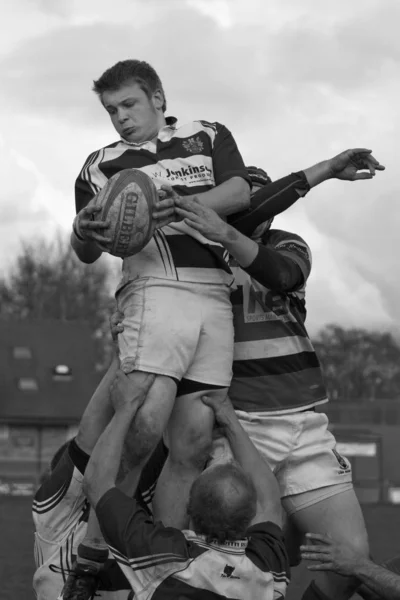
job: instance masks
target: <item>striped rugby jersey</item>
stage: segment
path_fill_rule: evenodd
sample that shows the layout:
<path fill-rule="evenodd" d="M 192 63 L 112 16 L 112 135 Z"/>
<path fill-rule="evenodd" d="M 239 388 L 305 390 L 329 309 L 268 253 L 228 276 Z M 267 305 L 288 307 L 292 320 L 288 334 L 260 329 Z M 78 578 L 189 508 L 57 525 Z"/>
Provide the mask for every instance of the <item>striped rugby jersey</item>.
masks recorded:
<path fill-rule="evenodd" d="M 65 451 L 56 467 L 36 492 L 32 505 L 34 523 L 36 528 L 34 551 L 36 569 L 33 580 L 33 587 L 38 600 L 55 600 L 59 595 L 76 558 L 78 545 L 83 541 L 86 534 L 89 506 L 82 490 L 83 475 L 89 458 L 73 441 Z M 132 591 L 130 585 L 118 566 L 111 552 L 104 568 L 101 573 L 99 588 L 95 598 L 109 600 L 132 600 Z M 138 498 L 144 507 L 151 502 L 156 482 L 168 454 L 161 443 L 155 451 L 144 470 L 139 486 Z"/>
<path fill-rule="evenodd" d="M 96 511 L 106 541 L 132 587 L 136 600 L 271 600 L 284 598 L 289 579 L 289 567 L 281 529 L 273 523 L 260 523 L 249 528 L 247 539 L 223 544 L 207 543 L 204 537 L 193 532 L 164 527 L 161 522 L 155 523 L 137 503 L 116 488 L 110 488 L 97 504 Z"/>
<path fill-rule="evenodd" d="M 88 158 L 75 184 L 76 212 L 80 211 L 101 189 L 112 175 L 126 168 L 140 169 L 151 177 L 158 189 L 164 184 L 170 185 L 182 196 L 205 192 L 234 177 L 241 177 L 250 183 L 243 161 L 232 135 L 222 124 L 203 121 L 194 121 L 178 127 L 175 117 L 168 117 L 166 126 L 160 130 L 156 139 L 139 144 L 128 142 L 122 139 L 93 153 Z M 123 259 L 123 277 L 121 285 L 140 277 L 151 277 L 201 283 L 232 284 L 233 277 L 226 261 L 227 255 L 221 245 L 207 240 L 201 234 L 181 222 L 177 222 L 158 230 L 143 250 L 134 256 Z"/>
<path fill-rule="evenodd" d="M 271 291 L 238 267 L 234 267 L 236 288 L 231 295 L 234 316 L 235 340 L 233 370 L 233 377 L 229 394 L 235 408 L 248 412 L 259 412 L 286 413 L 306 409 L 327 401 L 327 394 L 324 384 L 319 361 L 305 327 L 305 285 L 311 270 L 311 251 L 302 238 L 295 234 L 271 229 L 265 236 L 265 246 L 278 252 L 296 262 L 303 274 L 304 282 L 301 288 L 289 293 L 279 293 Z"/>

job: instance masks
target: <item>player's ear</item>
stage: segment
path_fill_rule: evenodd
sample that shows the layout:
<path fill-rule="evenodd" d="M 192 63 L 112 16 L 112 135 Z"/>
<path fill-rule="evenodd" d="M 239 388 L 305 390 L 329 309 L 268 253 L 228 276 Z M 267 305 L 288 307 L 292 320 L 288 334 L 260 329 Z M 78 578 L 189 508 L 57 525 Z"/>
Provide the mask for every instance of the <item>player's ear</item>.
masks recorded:
<path fill-rule="evenodd" d="M 162 91 L 162 90 L 157 89 L 154 93 L 152 97 L 154 106 L 157 110 L 162 110 L 162 109 L 164 102 L 164 95 Z"/>

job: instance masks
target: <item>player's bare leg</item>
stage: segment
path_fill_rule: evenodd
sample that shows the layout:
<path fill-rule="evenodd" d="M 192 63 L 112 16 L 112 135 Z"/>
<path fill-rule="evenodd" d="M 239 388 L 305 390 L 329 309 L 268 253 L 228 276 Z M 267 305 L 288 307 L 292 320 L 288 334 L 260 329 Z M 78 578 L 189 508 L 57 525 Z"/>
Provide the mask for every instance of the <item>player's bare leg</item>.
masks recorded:
<path fill-rule="evenodd" d="M 319 533 L 331 535 L 333 539 L 340 540 L 353 547 L 361 554 L 369 557 L 368 537 L 362 512 L 357 498 L 353 489 L 351 489 L 330 497 L 296 512 L 291 517 L 296 525 L 303 534 L 313 531 Z M 302 600 L 314 599 L 318 598 L 318 591 L 322 592 L 321 597 L 331 600 L 347 600 L 352 597 L 358 585 L 355 581 L 330 572 L 320 572 L 317 576 L 313 585 L 308 588 L 304 594 Z"/>
<path fill-rule="evenodd" d="M 139 439 L 144 441 L 134 448 L 127 438 L 125 445 L 125 454 L 135 453 L 134 460 L 144 465 L 147 461 L 162 435 L 174 405 L 176 390 L 176 384 L 171 378 L 163 376 L 157 376 L 142 407 L 138 412 L 131 433 L 133 439 Z M 85 538 L 78 548 L 77 565 L 72 575 L 68 579 L 60 596 L 60 600 L 89 600 L 97 590 L 96 577 L 108 556 L 108 548 L 105 542 L 94 510 L 90 510 L 87 532 Z M 137 482 L 127 479 L 119 485 L 125 493 L 131 493 L 137 486 Z M 135 371 L 128 375 L 135 386 Z M 113 413 L 108 415 L 108 421 L 104 423 L 104 430 Z M 121 482 L 124 474 L 121 470 Z M 98 409 L 94 404 L 93 411 Z"/>
<path fill-rule="evenodd" d="M 153 510 L 156 519 L 162 521 L 164 525 L 183 529 L 188 526 L 188 520 L 186 512 L 188 499 L 191 486 L 196 477 L 201 473 L 208 458 L 211 449 L 214 418 L 212 410 L 201 402 L 201 398 L 206 393 L 203 391 L 178 397 L 171 415 L 166 434 L 169 456 L 158 481 L 153 501 Z M 207 390 L 207 396 L 218 394 L 225 396 L 227 392 L 227 388 L 216 390 Z"/>
<path fill-rule="evenodd" d="M 129 464 L 129 454 L 134 455 L 130 457 L 137 464 L 145 464 L 162 436 L 174 405 L 176 390 L 176 385 L 170 377 L 158 376 L 150 389 L 145 402 L 137 414 L 135 421 L 129 434 L 129 439 L 125 440 L 124 453 L 125 461 Z M 82 545 L 99 552 L 108 549 L 101 532 L 95 512 L 92 508 L 89 516 L 87 533 Z M 129 469 L 121 468 L 119 476 L 119 486 L 126 494 L 133 493 L 137 486 L 134 482 L 130 482 L 124 477 Z M 133 446 L 130 443 L 130 439 L 142 439 L 142 444 Z M 133 386 L 135 383 L 135 371 L 129 375 Z M 80 562 L 88 564 L 88 553 L 84 551 L 87 557 Z"/>

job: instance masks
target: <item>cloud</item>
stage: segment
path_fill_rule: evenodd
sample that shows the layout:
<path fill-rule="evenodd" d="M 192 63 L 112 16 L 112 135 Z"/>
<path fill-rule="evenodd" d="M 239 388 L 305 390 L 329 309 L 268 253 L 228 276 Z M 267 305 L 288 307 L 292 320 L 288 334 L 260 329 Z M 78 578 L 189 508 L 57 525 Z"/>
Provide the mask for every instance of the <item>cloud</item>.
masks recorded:
<path fill-rule="evenodd" d="M 129 57 L 144 58 L 158 70 L 166 90 L 170 114 L 176 114 L 182 121 L 198 118 L 223 121 L 233 132 L 246 162 L 265 167 L 274 179 L 353 146 L 371 146 L 388 170 L 371 182 L 354 183 L 332 182 L 322 185 L 275 222 L 276 226 L 300 233 L 313 248 L 314 265 L 308 291 L 309 325 L 313 330 L 328 321 L 389 327 L 399 320 L 397 276 L 400 262 L 395 251 L 398 235 L 397 199 L 399 192 L 396 179 L 400 116 L 396 100 L 400 92 L 399 64 L 400 42 L 397 32 L 399 5 L 392 0 L 337 1 L 329 4 L 314 0 L 247 0 L 168 0 L 115 0 L 111 3 L 94 0 L 35 0 L 16 0 L 5 21 L 8 30 L 0 40 L 0 66 L 2 73 L 0 124 L 7 150 L 5 179 L 9 192 L 2 209 L 10 224 L 3 228 L 0 252 L 18 248 L 15 240 L 39 230 L 48 235 L 59 225 L 69 231 L 74 212 L 73 187 L 75 178 L 90 151 L 114 141 L 116 136 L 106 114 L 91 90 L 92 81 L 114 62 Z M 26 16 L 20 20 L 15 16 L 18 11 Z"/>

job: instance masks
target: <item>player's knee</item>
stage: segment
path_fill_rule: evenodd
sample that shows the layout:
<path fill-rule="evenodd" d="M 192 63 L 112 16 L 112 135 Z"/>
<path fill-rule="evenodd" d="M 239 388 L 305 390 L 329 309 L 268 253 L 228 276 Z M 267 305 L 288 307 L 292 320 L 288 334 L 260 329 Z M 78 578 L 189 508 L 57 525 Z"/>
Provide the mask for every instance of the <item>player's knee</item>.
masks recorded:
<path fill-rule="evenodd" d="M 179 439 L 175 440 L 170 449 L 172 462 L 184 466 L 192 467 L 198 469 L 202 469 L 207 461 L 210 455 L 212 447 L 212 431 L 205 430 L 201 431 L 198 431 L 193 428 L 188 428 L 186 434 Z"/>

